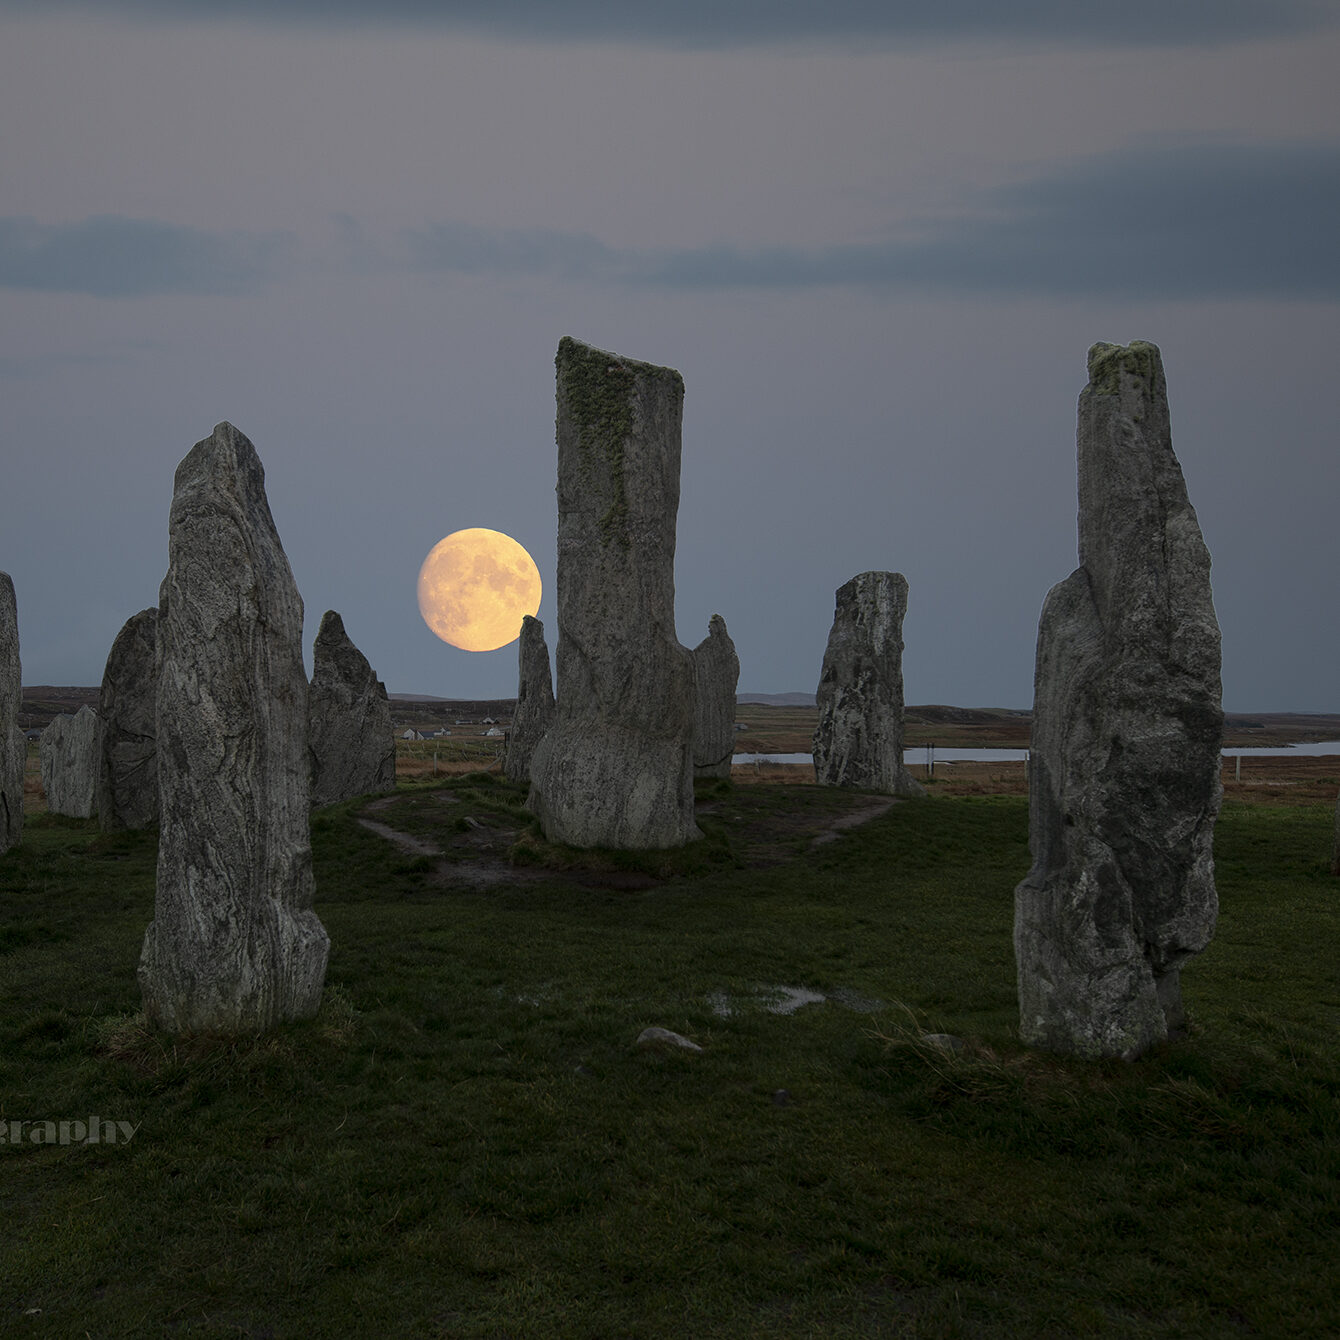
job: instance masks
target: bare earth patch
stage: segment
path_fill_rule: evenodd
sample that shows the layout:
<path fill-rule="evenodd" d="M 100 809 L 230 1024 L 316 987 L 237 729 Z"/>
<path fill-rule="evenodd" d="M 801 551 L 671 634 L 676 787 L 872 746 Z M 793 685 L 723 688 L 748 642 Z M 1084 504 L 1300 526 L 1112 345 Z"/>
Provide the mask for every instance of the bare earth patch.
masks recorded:
<path fill-rule="evenodd" d="M 513 849 L 528 827 L 509 814 L 464 800 L 446 790 L 403 792 L 370 800 L 356 817 L 359 825 L 394 845 L 408 857 L 432 859 L 430 877 L 435 884 L 478 887 L 561 878 L 591 888 L 635 891 L 658 887 L 665 879 L 642 870 L 611 868 L 608 854 L 592 852 L 588 861 L 579 854 L 561 869 L 513 862 Z M 745 867 L 762 868 L 780 863 L 878 818 L 899 802 L 892 798 L 811 785 L 799 786 L 737 785 L 724 794 L 701 800 L 695 810 L 727 828 L 732 849 Z"/>

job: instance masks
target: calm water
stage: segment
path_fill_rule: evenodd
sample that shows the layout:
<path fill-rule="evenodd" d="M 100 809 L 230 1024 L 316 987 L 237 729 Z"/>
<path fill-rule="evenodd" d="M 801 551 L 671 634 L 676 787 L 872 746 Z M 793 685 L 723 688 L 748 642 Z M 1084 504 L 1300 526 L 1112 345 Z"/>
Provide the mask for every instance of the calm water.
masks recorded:
<path fill-rule="evenodd" d="M 1290 746 L 1226 748 L 1222 751 L 1224 757 L 1289 756 L 1315 756 L 1340 755 L 1340 741 L 1323 741 L 1297 744 Z M 1003 748 L 948 748 L 936 747 L 933 752 L 934 763 L 1023 761 L 1028 758 L 1028 750 Z M 812 753 L 758 754 L 736 753 L 733 758 L 734 764 L 749 764 L 760 760 L 796 764 L 813 764 Z M 908 765 L 924 765 L 927 761 L 927 749 L 923 746 L 915 746 L 904 751 L 904 763 Z"/>

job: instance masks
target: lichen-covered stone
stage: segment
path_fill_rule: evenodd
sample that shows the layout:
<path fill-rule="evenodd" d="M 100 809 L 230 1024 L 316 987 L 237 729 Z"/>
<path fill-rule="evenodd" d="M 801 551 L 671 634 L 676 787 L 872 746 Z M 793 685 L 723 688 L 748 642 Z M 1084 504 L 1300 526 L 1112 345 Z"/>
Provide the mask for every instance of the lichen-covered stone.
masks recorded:
<path fill-rule="evenodd" d="M 12 580 L 8 573 L 0 572 L 0 854 L 17 845 L 21 838 L 23 818 L 23 789 L 27 747 L 25 738 L 18 726 L 18 716 L 21 709 L 21 672 L 16 599 Z"/>
<path fill-rule="evenodd" d="M 1210 588 L 1210 560 L 1171 444 L 1165 380 L 1158 348 L 1139 341 L 1127 347 L 1098 343 L 1089 352 L 1089 383 L 1080 396 L 1078 442 L 1080 567 L 1048 594 L 1039 625 L 1030 767 L 1030 872 L 1016 890 L 1015 935 L 1022 1038 L 1032 1045 L 1087 1056 L 1137 1056 L 1183 1023 L 1179 969 L 1210 941 L 1217 916 L 1211 839 L 1221 797 L 1220 637 Z"/>
<path fill-rule="evenodd" d="M 818 722 L 813 739 L 814 763 L 818 784 L 859 788 L 905 797 L 924 796 L 924 791 L 903 766 L 904 700 L 901 658 L 903 650 L 902 627 L 907 605 L 908 585 L 903 574 L 875 571 L 858 574 L 837 590 L 835 615 L 823 661 L 821 678 L 816 694 Z"/>
<path fill-rule="evenodd" d="M 542 622 L 533 616 L 523 616 L 519 642 L 517 704 L 508 738 L 504 768 L 505 777 L 514 782 L 529 781 L 531 761 L 535 750 L 551 724 L 555 711 L 555 704 L 549 655 Z"/>
<path fill-rule="evenodd" d="M 348 637 L 338 612 L 326 611 L 314 643 L 314 671 L 309 691 L 308 720 L 311 767 L 311 805 L 322 806 L 365 794 L 391 791 L 395 786 L 394 735 L 388 694 L 367 660 Z"/>
<path fill-rule="evenodd" d="M 102 724 L 97 809 L 100 826 L 107 831 L 144 828 L 158 822 L 158 800 L 156 705 L 157 688 L 156 667 L 158 608 L 152 606 L 128 618 L 113 643 L 104 669 L 99 701 L 99 716 Z"/>
<path fill-rule="evenodd" d="M 532 756 L 530 807 L 539 816 L 547 839 L 582 847 L 648 849 L 678 846 L 701 836 L 693 817 L 694 673 L 692 655 L 675 637 L 673 564 L 679 489 L 683 384 L 677 372 L 601 351 L 564 337 L 557 352 L 558 530 L 557 599 L 557 703 L 554 721 Z"/>
<path fill-rule="evenodd" d="M 100 755 L 100 723 L 97 713 L 86 704 L 74 715 L 62 714 L 55 717 L 43 731 L 40 747 L 40 772 L 49 813 L 89 819 L 95 813 Z"/>
<path fill-rule="evenodd" d="M 309 762 L 306 739 L 308 687 L 302 661 L 302 604 L 266 500 L 263 469 L 251 443 L 230 424 L 222 423 L 184 458 L 177 470 L 169 526 L 169 568 L 161 589 L 158 626 L 157 714 L 160 827 L 155 915 L 146 935 L 138 973 L 149 1020 L 174 1032 L 234 1035 L 261 1031 L 284 1020 L 314 1015 L 320 1003 L 329 939 L 314 912 L 309 826 Z"/>
<path fill-rule="evenodd" d="M 719 614 L 713 614 L 709 622 L 709 634 L 693 651 L 696 685 L 696 705 L 694 747 L 694 765 L 695 777 L 730 777 L 735 743 L 736 693 L 739 675 L 739 660 L 724 620 Z"/>

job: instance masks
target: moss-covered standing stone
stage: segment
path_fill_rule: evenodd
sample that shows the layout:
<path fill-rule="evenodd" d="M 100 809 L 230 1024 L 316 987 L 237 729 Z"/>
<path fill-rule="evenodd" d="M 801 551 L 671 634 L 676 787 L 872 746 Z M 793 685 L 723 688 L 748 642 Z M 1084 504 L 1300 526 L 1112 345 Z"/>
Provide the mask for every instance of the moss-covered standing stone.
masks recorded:
<path fill-rule="evenodd" d="M 540 818 L 548 839 L 576 846 L 645 849 L 679 846 L 700 836 L 693 815 L 694 668 L 691 654 L 675 637 L 673 572 L 680 469 L 683 384 L 678 372 L 596 349 L 565 336 L 556 358 L 558 474 L 557 703 L 554 721 L 531 758 L 531 807 Z"/>

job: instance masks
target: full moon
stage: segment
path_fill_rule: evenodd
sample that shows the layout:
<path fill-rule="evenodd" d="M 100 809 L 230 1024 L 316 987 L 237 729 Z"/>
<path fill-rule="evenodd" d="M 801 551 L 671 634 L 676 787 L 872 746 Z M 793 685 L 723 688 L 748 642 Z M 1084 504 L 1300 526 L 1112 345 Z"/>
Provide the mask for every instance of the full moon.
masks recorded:
<path fill-rule="evenodd" d="M 466 651 L 491 651 L 518 639 L 523 617 L 537 613 L 541 598 L 541 583 L 538 568 L 524 546 L 505 534 L 482 527 L 453 532 L 434 546 L 425 559 L 418 575 L 417 594 L 419 609 L 429 628 L 442 640 Z"/>

